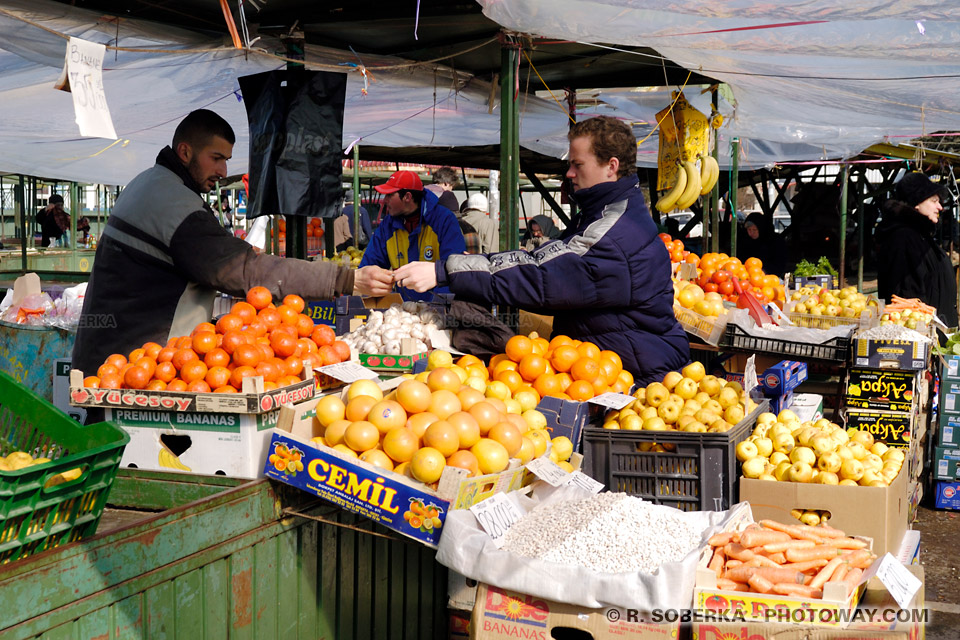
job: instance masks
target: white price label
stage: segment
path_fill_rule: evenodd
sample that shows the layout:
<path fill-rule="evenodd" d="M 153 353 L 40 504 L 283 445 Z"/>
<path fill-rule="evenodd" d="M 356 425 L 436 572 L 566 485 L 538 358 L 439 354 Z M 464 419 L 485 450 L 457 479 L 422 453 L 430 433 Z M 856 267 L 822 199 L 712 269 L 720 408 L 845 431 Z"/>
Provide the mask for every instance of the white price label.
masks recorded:
<path fill-rule="evenodd" d="M 909 571 L 890 553 L 886 553 L 870 567 L 860 580 L 865 582 L 875 575 L 884 585 L 900 607 L 904 609 L 909 606 L 914 596 L 922 585 L 920 580 Z"/>
<path fill-rule="evenodd" d="M 575 471 L 570 477 L 569 484 L 578 486 L 592 493 L 598 493 L 603 490 L 604 484 L 599 482 L 591 477 L 580 471 Z"/>
<path fill-rule="evenodd" d="M 557 487 L 565 484 L 570 481 L 571 474 L 565 471 L 546 456 L 542 456 L 527 463 L 527 469 L 552 486 Z"/>
<path fill-rule="evenodd" d="M 327 365 L 321 367 L 317 370 L 324 374 L 344 382 L 349 383 L 365 379 L 378 379 L 379 375 L 357 363 L 348 361 L 335 364 Z"/>
<path fill-rule="evenodd" d="M 470 507 L 470 511 L 474 514 L 480 525 L 492 538 L 497 548 L 501 548 L 504 543 L 504 536 L 511 525 L 524 516 L 520 509 L 508 495 L 503 493 L 495 493 L 490 497 Z"/>
<path fill-rule="evenodd" d="M 65 65 L 55 86 L 72 94 L 76 119 L 81 136 L 109 138 L 116 141 L 117 137 L 108 106 L 102 76 L 102 65 L 105 52 L 105 45 L 70 36 L 67 44 Z"/>
<path fill-rule="evenodd" d="M 613 410 L 619 410 L 625 407 L 636 399 L 632 396 L 620 393 L 607 392 L 588 400 L 588 402 L 609 408 Z"/>

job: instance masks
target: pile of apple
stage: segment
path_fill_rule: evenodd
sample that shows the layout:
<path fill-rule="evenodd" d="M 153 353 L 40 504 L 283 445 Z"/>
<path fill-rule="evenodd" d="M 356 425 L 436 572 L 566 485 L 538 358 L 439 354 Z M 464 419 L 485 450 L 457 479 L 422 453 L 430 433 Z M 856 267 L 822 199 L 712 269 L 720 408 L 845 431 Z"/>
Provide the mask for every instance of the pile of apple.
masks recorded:
<path fill-rule="evenodd" d="M 839 485 L 884 487 L 890 484 L 897 476 L 904 462 L 904 451 L 876 441 L 868 431 L 851 428 L 846 430 L 824 418 L 814 422 L 802 422 L 791 410 L 783 410 L 780 414 L 764 413 L 759 416 L 754 432 L 736 447 L 736 454 L 742 465 L 742 472 L 745 477 L 771 481 L 782 481 Z"/>
<path fill-rule="evenodd" d="M 635 401 L 620 410 L 607 412 L 602 428 L 613 429 L 659 431 L 673 430 L 691 432 L 726 432 L 743 419 L 755 406 L 752 400 L 746 398 L 740 383 L 727 381 L 712 375 L 707 375 L 702 363 L 692 362 L 679 372 L 673 371 L 667 373 L 662 382 L 654 382 L 634 392 Z"/>
<path fill-rule="evenodd" d="M 854 285 L 841 289 L 821 289 L 804 285 L 790 295 L 790 304 L 787 310 L 794 313 L 820 316 L 850 318 L 859 318 L 866 309 L 878 307 L 878 300 L 873 295 L 869 296 L 858 291 Z M 808 319 L 801 319 L 800 326 L 805 326 L 803 321 Z"/>
<path fill-rule="evenodd" d="M 919 325 L 928 325 L 932 322 L 933 318 L 932 314 L 907 309 L 902 311 L 894 311 L 880 315 L 880 326 L 893 325 L 898 325 L 910 329 L 916 330 Z"/>
<path fill-rule="evenodd" d="M 674 303 L 683 308 L 691 310 L 705 317 L 716 317 L 725 313 L 722 295 L 715 291 L 705 292 L 697 283 L 673 279 Z"/>

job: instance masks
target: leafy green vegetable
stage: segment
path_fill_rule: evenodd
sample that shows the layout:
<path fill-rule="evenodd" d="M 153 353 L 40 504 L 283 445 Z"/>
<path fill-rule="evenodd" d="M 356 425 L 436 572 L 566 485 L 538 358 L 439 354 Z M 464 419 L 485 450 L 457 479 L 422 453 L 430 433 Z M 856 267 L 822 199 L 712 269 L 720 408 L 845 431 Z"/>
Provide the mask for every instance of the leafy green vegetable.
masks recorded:
<path fill-rule="evenodd" d="M 828 274 L 832 276 L 837 275 L 837 271 L 832 266 L 826 257 L 821 256 L 816 264 L 810 262 L 805 259 L 801 260 L 796 266 L 794 270 L 794 275 L 798 277 L 809 277 L 815 275 L 823 275 Z"/>

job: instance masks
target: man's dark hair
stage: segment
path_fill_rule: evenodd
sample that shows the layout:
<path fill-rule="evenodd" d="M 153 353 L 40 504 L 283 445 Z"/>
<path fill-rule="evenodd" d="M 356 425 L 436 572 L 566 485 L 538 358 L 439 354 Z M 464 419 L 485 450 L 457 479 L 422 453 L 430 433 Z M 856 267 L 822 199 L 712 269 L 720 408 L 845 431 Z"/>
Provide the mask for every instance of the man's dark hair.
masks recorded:
<path fill-rule="evenodd" d="M 409 193 L 411 194 L 416 205 L 420 207 L 423 199 L 424 193 L 423 191 L 417 190 L 399 189 L 397 192 L 398 197 L 403 200 L 404 194 Z"/>
<path fill-rule="evenodd" d="M 618 179 L 636 173 L 636 154 L 637 146 L 635 137 L 628 125 L 610 116 L 598 116 L 575 124 L 568 132 L 568 140 L 573 140 L 580 137 L 587 137 L 591 139 L 593 152 L 600 162 L 604 163 L 615 157 L 619 159 Z"/>
<path fill-rule="evenodd" d="M 61 204 L 65 203 L 63 197 L 58 194 L 52 194 L 48 200 L 48 205 Z"/>
<path fill-rule="evenodd" d="M 455 170 L 448 166 L 445 166 L 438 169 L 432 173 L 432 180 L 434 184 L 448 184 L 452 186 L 456 186 L 458 182 L 458 177 Z"/>
<path fill-rule="evenodd" d="M 175 150 L 180 143 L 185 142 L 197 149 L 205 148 L 214 136 L 221 137 L 231 144 L 235 144 L 236 139 L 233 129 L 227 121 L 215 112 L 205 109 L 198 109 L 187 115 L 180 123 L 175 131 L 172 146 Z"/>

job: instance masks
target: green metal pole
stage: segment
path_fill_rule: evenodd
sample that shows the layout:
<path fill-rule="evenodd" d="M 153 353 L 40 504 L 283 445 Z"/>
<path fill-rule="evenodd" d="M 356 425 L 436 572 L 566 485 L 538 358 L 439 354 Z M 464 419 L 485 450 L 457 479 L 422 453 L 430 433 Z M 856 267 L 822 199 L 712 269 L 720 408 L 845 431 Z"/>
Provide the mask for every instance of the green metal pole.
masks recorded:
<path fill-rule="evenodd" d="M 845 264 L 846 242 L 847 215 L 848 209 L 847 204 L 847 200 L 849 176 L 849 164 L 842 164 L 841 177 L 842 182 L 841 186 L 840 207 L 840 249 L 839 284 L 840 288 L 845 287 Z"/>
<path fill-rule="evenodd" d="M 72 258 L 71 262 L 73 270 L 77 270 L 76 264 L 78 260 L 76 256 L 78 243 L 76 234 L 77 228 L 77 221 L 82 209 L 79 196 L 80 188 L 78 182 L 71 182 L 70 187 L 71 207 L 73 210 L 70 216 L 70 246 L 72 254 Z"/>
<path fill-rule="evenodd" d="M 361 216 L 359 212 L 362 200 L 360 190 L 360 159 L 359 144 L 355 144 L 353 148 L 353 180 L 352 184 L 354 196 L 353 209 L 354 225 L 353 223 L 354 235 L 354 246 L 359 249 L 359 237 L 361 226 Z"/>
<path fill-rule="evenodd" d="M 733 138 L 731 142 L 731 156 L 730 185 L 728 195 L 731 216 L 730 227 L 731 232 L 730 241 L 730 257 L 736 256 L 737 229 L 737 196 L 739 164 L 739 147 L 740 143 L 739 138 Z M 718 247 L 719 241 L 719 237 L 716 242 Z"/>
<path fill-rule="evenodd" d="M 863 292 L 863 275 L 865 244 L 865 216 L 863 199 L 864 191 L 867 188 L 866 173 L 865 170 L 860 176 L 857 187 L 858 242 L 859 246 L 858 251 L 858 265 L 857 286 L 858 292 Z"/>
<path fill-rule="evenodd" d="M 701 254 L 706 253 L 708 245 L 708 238 L 712 238 L 717 237 L 710 232 L 716 227 L 711 227 L 711 220 L 719 220 L 719 194 L 720 190 L 719 176 L 710 193 L 708 207 L 704 207 L 702 214 L 702 236 L 701 241 L 702 245 Z M 719 167 L 719 137 L 718 130 L 711 127 L 713 142 L 714 145 L 712 153 L 713 158 L 718 161 Z M 712 103 L 715 111 L 718 107 L 718 88 L 715 87 L 712 92 Z M 712 251 L 716 251 L 715 247 Z"/>
<path fill-rule="evenodd" d="M 500 187 L 501 201 L 500 224 L 500 251 L 513 250 L 519 247 L 518 227 L 519 221 L 519 134 L 519 113 L 515 99 L 516 74 L 519 51 L 512 43 L 501 43 L 501 71 L 500 78 L 501 108 Z"/>

